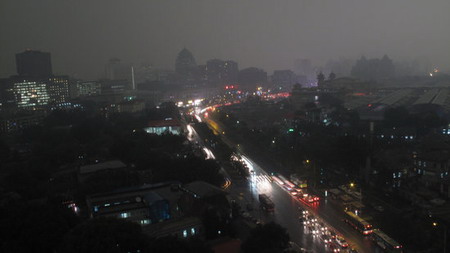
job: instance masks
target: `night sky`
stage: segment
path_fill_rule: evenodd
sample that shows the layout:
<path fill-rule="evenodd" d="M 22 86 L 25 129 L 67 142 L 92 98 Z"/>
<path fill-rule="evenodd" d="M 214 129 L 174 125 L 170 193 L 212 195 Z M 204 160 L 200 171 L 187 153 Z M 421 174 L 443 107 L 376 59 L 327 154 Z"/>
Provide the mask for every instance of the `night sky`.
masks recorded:
<path fill-rule="evenodd" d="M 296 58 L 311 58 L 315 64 L 322 64 L 329 59 L 348 58 L 354 59 L 364 55 L 368 57 L 382 57 L 385 53 L 395 60 L 413 59 L 417 57 L 427 58 L 434 65 L 443 70 L 450 70 L 450 0 L 294 0 L 290 1 L 262 0 L 178 0 L 0 0 L 0 77 L 6 77 L 16 73 L 14 54 L 28 48 L 51 52 L 54 72 L 87 79 L 101 77 L 106 62 L 109 58 L 116 57 L 136 65 L 146 61 L 159 68 L 173 69 L 176 54 L 184 47 L 188 48 L 194 55 L 199 65 L 212 58 L 237 60 L 240 68 L 251 66 L 261 67 L 270 72 L 276 69 L 292 68 Z"/>

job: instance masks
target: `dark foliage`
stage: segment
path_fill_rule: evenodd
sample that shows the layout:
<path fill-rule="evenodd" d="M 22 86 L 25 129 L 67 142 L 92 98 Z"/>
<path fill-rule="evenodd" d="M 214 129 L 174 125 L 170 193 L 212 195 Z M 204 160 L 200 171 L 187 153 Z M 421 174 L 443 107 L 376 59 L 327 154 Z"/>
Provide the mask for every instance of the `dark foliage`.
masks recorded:
<path fill-rule="evenodd" d="M 289 247 L 289 241 L 290 239 L 286 229 L 275 223 L 270 223 L 260 226 L 258 226 L 252 230 L 249 236 L 242 245 L 242 250 L 246 253 L 274 252 L 282 252 Z"/>
<path fill-rule="evenodd" d="M 77 226 L 66 235 L 58 252 L 72 253 L 107 252 L 140 252 L 150 252 L 149 247 L 150 247 L 149 240 L 142 232 L 141 228 L 138 224 L 119 219 L 111 218 L 98 218 L 96 219 L 89 220 Z"/>
<path fill-rule="evenodd" d="M 0 252 L 52 252 L 61 241 L 65 233 L 67 232 L 79 222 L 78 218 L 74 216 L 73 212 L 69 209 L 63 206 L 60 201 L 55 200 L 42 203 L 29 204 L 17 202 L 15 203 L 10 203 L 6 206 L 0 208 L 0 238 Z"/>

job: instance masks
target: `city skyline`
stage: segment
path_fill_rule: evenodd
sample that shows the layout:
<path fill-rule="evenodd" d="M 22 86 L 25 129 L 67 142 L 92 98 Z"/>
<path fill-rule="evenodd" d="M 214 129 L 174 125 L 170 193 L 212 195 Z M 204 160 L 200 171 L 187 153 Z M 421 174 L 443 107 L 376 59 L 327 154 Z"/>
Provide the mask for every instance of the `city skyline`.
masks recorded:
<path fill-rule="evenodd" d="M 4 35 L 0 41 L 0 77 L 15 75 L 14 55 L 28 48 L 51 53 L 55 73 L 89 79 L 102 77 L 106 61 L 116 56 L 124 61 L 138 65 L 142 62 L 148 62 L 160 68 L 173 69 L 177 53 L 185 46 L 192 52 L 198 64 L 203 64 L 210 59 L 230 59 L 239 63 L 240 69 L 253 66 L 261 68 L 269 72 L 280 69 L 292 69 L 295 59 L 310 58 L 315 65 L 324 64 L 329 59 L 350 58 L 355 60 L 364 55 L 369 58 L 389 55 L 394 61 L 411 60 L 416 58 L 427 59 L 435 66 L 446 72 L 450 67 L 448 45 L 450 41 L 450 35 L 444 32 L 450 20 L 446 12 L 450 7 L 450 2 L 434 0 L 432 4 L 419 1 L 379 1 L 373 3 L 346 1 L 335 3 L 329 1 L 311 2 L 289 2 L 275 3 L 259 1 L 257 6 L 250 2 L 204 2 L 184 3 L 176 1 L 176 8 L 173 2 L 155 3 L 140 1 L 123 2 L 115 1 L 97 1 L 91 4 L 44 1 L 34 2 L 25 0 L 21 1 L 3 1 L 0 10 L 0 32 Z M 258 6 L 258 12 L 249 11 Z M 79 19 L 81 12 L 85 18 Z"/>

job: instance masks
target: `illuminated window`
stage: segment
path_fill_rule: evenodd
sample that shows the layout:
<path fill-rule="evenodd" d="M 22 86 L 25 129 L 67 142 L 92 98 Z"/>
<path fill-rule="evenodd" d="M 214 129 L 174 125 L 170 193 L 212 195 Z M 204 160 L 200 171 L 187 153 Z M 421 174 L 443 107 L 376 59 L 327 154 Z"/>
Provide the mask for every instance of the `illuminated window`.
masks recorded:
<path fill-rule="evenodd" d="M 150 224 L 150 220 L 148 219 L 143 219 L 145 220 L 141 220 L 140 222 L 143 226 L 144 225 Z"/>
<path fill-rule="evenodd" d="M 126 218 L 130 217 L 130 213 L 121 213 L 120 216 L 122 218 Z"/>
<path fill-rule="evenodd" d="M 196 232 L 195 228 L 191 228 L 191 234 L 194 235 L 196 234 Z"/>
<path fill-rule="evenodd" d="M 186 238 L 188 234 L 187 230 L 183 230 L 183 237 L 185 237 Z"/>

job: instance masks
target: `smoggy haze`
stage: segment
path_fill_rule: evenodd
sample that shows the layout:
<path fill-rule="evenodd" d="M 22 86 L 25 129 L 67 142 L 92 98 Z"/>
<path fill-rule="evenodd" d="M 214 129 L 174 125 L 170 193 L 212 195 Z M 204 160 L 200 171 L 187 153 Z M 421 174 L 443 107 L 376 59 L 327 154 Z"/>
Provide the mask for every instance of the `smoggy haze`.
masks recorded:
<path fill-rule="evenodd" d="M 291 68 L 296 58 L 311 58 L 314 63 L 320 64 L 331 58 L 357 58 L 364 54 L 369 57 L 380 57 L 386 53 L 395 60 L 425 57 L 443 70 L 450 70 L 450 0 L 327 0 L 315 0 L 278 1 L 270 0 L 238 1 L 192 0 L 188 1 L 126 0 L 1 0 L 0 5 L 0 77 L 6 77 L 16 73 L 14 54 L 29 48 L 50 52 L 55 73 L 71 75 L 82 78 L 99 78 L 103 73 L 104 65 L 109 58 L 114 57 L 136 64 L 147 61 L 157 67 L 172 69 L 177 53 L 185 46 L 193 53 L 199 65 L 212 58 L 231 59 L 237 61 L 240 67 L 256 66 L 271 71 L 275 69 Z"/>

